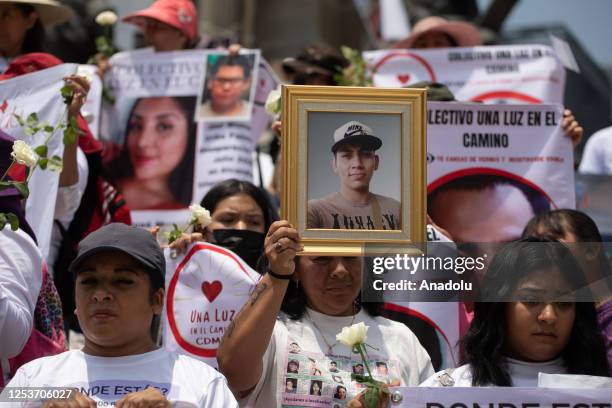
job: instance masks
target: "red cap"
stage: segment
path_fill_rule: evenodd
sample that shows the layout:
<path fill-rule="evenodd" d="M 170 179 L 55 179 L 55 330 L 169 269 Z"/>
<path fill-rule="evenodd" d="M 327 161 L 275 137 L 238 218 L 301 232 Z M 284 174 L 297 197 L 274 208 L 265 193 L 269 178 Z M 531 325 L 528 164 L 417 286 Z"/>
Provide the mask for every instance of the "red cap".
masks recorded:
<path fill-rule="evenodd" d="M 12 61 L 4 73 L 5 74 L 0 75 L 0 81 L 11 79 L 18 76 L 34 72 L 62 64 L 62 61 L 50 54 L 44 53 L 30 53 L 19 56 Z"/>
<path fill-rule="evenodd" d="M 186 35 L 191 42 L 197 35 L 198 30 L 197 25 L 197 12 L 194 4 L 192 0 L 156 0 L 150 7 L 125 16 L 122 21 L 134 24 L 144 28 L 145 18 L 151 18 L 176 28 Z"/>

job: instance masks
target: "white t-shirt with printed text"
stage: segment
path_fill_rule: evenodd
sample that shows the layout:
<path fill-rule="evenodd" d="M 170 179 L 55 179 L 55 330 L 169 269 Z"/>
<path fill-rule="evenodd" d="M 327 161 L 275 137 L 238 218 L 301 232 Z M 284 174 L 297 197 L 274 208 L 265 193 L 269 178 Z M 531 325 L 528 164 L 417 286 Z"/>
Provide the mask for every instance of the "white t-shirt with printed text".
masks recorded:
<path fill-rule="evenodd" d="M 12 387 L 73 387 L 96 401 L 98 407 L 114 406 L 117 401 L 129 393 L 152 387 L 158 388 L 175 407 L 188 408 L 194 407 L 203 408 L 218 408 L 237 407 L 237 403 L 227 385 L 225 377 L 209 366 L 202 362 L 187 356 L 159 349 L 143 354 L 121 357 L 99 357 L 88 355 L 79 350 L 72 350 L 53 356 L 37 359 L 21 367 L 7 386 Z M 12 403 L 10 407 L 21 407 L 22 403 Z"/>

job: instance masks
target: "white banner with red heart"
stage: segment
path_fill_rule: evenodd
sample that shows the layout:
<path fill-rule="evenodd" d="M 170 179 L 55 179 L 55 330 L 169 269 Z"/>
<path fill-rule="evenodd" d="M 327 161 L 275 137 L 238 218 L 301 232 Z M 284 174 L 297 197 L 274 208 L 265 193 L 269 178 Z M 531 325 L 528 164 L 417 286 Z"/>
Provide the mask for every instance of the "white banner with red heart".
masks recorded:
<path fill-rule="evenodd" d="M 497 104 L 501 103 L 518 104 L 563 103 L 565 76 L 564 68 L 551 47 L 540 45 L 502 45 L 498 46 L 484 46 L 468 48 L 450 48 L 427 50 L 400 49 L 369 51 L 363 54 L 373 78 L 374 86 L 381 87 L 405 87 L 421 81 L 439 82 L 447 86 L 457 100 Z"/>
<path fill-rule="evenodd" d="M 226 329 L 248 298 L 259 278 L 259 274 L 250 268 L 243 260 L 230 250 L 204 242 L 192 244 L 185 255 L 173 259 L 170 255 L 170 251 L 166 249 L 166 293 L 164 319 L 164 348 L 192 356 L 206 362 L 216 368 L 216 351 Z"/>

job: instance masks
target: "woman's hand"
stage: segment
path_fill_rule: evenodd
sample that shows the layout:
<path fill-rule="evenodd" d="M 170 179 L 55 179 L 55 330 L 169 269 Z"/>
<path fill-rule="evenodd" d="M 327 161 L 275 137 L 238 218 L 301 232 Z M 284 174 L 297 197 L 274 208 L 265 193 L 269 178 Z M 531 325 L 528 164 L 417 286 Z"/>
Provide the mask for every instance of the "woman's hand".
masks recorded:
<path fill-rule="evenodd" d="M 303 251 L 303 247 L 301 244 L 301 239 L 298 233 L 288 221 L 284 220 L 274 222 L 270 227 L 264 243 L 265 254 L 269 262 L 270 271 L 280 275 L 292 275 L 295 270 L 295 260 L 296 252 Z"/>
<path fill-rule="evenodd" d="M 238 55 L 241 49 L 242 48 L 240 44 L 236 43 L 233 43 L 235 44 L 231 44 L 228 48 L 228 51 L 231 56 L 234 56 Z"/>
<path fill-rule="evenodd" d="M 169 247 L 174 255 L 180 255 L 186 253 L 187 249 L 192 243 L 201 241 L 205 241 L 203 235 L 200 233 L 190 233 L 192 234 L 183 233 L 180 237 L 170 244 Z"/>
<path fill-rule="evenodd" d="M 70 87 L 73 93 L 73 95 L 68 108 L 68 113 L 69 117 L 76 117 L 80 112 L 81 107 L 83 106 L 86 100 L 90 87 L 90 83 L 88 79 L 82 76 L 76 75 L 72 75 L 64 78 L 66 85 Z"/>
<path fill-rule="evenodd" d="M 170 408 L 172 405 L 157 388 L 150 387 L 141 391 L 129 393 L 118 401 L 115 406 L 117 408 Z"/>
<path fill-rule="evenodd" d="M 584 131 L 583 129 L 573 115 L 571 110 L 565 109 L 563 113 L 563 117 L 561 125 L 567 137 L 571 139 L 573 146 L 575 147 L 581 142 L 583 135 Z"/>
<path fill-rule="evenodd" d="M 367 405 L 365 401 L 365 390 L 352 399 L 346 406 L 346 408 L 367 408 Z M 379 398 L 377 408 L 385 408 L 389 407 L 388 389 L 385 393 L 382 389 L 379 394 Z"/>
<path fill-rule="evenodd" d="M 111 65 L 107 56 L 102 53 L 98 53 L 94 56 L 97 67 L 96 74 L 103 80 L 106 73 L 107 72 L 111 69 Z"/>

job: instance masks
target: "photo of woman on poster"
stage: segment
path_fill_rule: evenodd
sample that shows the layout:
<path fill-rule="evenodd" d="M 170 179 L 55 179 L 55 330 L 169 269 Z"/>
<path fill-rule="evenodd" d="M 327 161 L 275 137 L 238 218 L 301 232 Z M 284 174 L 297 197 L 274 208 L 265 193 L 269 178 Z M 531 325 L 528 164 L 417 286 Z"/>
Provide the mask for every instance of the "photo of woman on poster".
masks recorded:
<path fill-rule="evenodd" d="M 193 119 L 196 97 L 173 97 L 163 96 L 142 98 L 136 100 L 128 117 L 124 136 L 123 147 L 118 157 L 110 163 L 109 167 L 114 176 L 129 207 L 133 210 L 155 210 L 187 208 L 191 202 L 192 196 L 195 145 L 197 126 Z"/>

